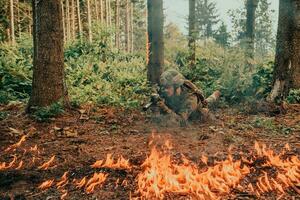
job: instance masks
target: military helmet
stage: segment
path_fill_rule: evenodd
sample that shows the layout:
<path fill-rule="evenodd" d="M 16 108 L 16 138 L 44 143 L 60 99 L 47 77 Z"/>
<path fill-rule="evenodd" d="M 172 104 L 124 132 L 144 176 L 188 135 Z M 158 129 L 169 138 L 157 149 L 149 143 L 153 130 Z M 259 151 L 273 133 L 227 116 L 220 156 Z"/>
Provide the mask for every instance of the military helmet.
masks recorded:
<path fill-rule="evenodd" d="M 180 87 L 184 83 L 185 79 L 183 75 L 176 70 L 174 69 L 170 69 L 162 73 L 160 80 L 161 86 L 165 87 L 168 86 Z"/>

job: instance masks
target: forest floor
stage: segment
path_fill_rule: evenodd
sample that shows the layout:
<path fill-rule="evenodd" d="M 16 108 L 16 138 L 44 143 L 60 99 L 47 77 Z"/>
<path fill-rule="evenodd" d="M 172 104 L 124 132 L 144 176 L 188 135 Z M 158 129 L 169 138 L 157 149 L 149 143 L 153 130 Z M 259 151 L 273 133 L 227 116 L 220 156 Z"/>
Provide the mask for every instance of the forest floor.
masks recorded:
<path fill-rule="evenodd" d="M 66 199 L 128 199 L 138 197 L 136 178 L 142 169 L 141 165 L 149 154 L 151 149 L 148 143 L 155 137 L 160 142 L 170 141 L 173 147 L 171 157 L 175 159 L 183 155 L 198 166 L 204 165 L 200 158 L 204 155 L 208 157 L 207 166 L 213 165 L 215 160 L 225 158 L 229 151 L 235 156 L 241 152 L 254 152 L 254 142 L 264 143 L 276 152 L 281 152 L 287 142 L 291 147 L 286 156 L 294 155 L 300 157 L 300 105 L 289 106 L 287 114 L 274 117 L 263 114 L 254 115 L 244 114 L 232 109 L 219 110 L 216 114 L 217 121 L 203 124 L 194 124 L 188 127 L 163 127 L 150 123 L 146 115 L 140 112 L 106 107 L 102 108 L 94 108 L 87 106 L 78 110 L 69 111 L 47 123 L 38 123 L 24 113 L 24 105 L 20 105 L 2 106 L 0 110 L 8 114 L 0 123 L 0 167 L 3 162 L 10 163 L 15 154 L 17 159 L 14 169 L 0 170 L 0 199 L 59 199 L 67 191 Z M 97 187 L 93 193 L 87 195 L 84 189 L 78 189 L 72 184 L 74 179 L 79 180 L 86 176 L 90 178 L 96 172 L 102 172 L 109 175 L 101 187 Z M 110 152 L 116 158 L 122 155 L 134 167 L 130 169 L 90 168 L 96 160 L 105 159 Z M 267 192 L 261 195 L 259 199 L 300 199 L 300 195 L 294 189 L 300 189 L 297 185 L 296 188 L 287 189 L 284 195 L 274 192 Z M 67 170 L 69 181 L 61 191 L 54 186 L 47 190 L 42 190 L 37 187 L 46 180 L 55 179 L 56 184 Z M 236 189 L 220 199 L 257 199 L 257 197 Z M 52 156 L 56 156 L 52 166 L 46 171 L 37 168 L 49 160 Z M 20 146 L 10 150 L 7 148 L 18 142 L 22 135 L 27 135 L 25 140 Z M 171 195 L 166 195 L 165 199 L 191 199 L 186 195 L 180 195 L 175 197 Z M 257 180 L 254 175 L 247 177 L 249 182 Z M 22 159 L 23 163 L 19 170 L 15 170 Z M 36 144 L 39 152 L 31 150 Z"/>

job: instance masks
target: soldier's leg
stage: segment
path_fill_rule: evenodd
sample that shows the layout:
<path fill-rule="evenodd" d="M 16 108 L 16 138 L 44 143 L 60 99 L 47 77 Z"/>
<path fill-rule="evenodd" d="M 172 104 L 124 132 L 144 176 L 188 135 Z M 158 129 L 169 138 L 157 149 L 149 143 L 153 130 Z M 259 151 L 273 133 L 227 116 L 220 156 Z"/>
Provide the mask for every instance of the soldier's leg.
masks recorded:
<path fill-rule="evenodd" d="M 208 105 L 210 105 L 216 102 L 217 102 L 220 97 L 221 94 L 220 91 L 216 90 L 218 91 L 216 91 L 211 95 L 207 98 L 206 99 L 207 104 L 208 102 Z"/>

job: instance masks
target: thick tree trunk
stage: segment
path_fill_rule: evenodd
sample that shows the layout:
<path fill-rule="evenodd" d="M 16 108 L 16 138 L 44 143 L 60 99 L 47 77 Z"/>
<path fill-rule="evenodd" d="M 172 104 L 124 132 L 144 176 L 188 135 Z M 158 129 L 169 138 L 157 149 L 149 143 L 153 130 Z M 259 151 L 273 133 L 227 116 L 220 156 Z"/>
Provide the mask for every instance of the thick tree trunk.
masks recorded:
<path fill-rule="evenodd" d="M 88 18 L 87 16 L 88 20 L 88 38 L 89 42 L 92 42 L 92 28 L 91 15 L 90 4 L 90 0 L 87 0 L 87 14 Z"/>
<path fill-rule="evenodd" d="M 79 0 L 77 0 L 77 17 L 78 23 L 77 21 L 78 25 L 78 29 L 80 40 L 82 40 L 82 30 L 81 15 L 80 8 L 80 4 Z"/>
<path fill-rule="evenodd" d="M 129 14 L 130 16 L 129 9 L 129 0 L 126 0 L 126 3 L 125 8 L 126 6 L 125 15 L 125 48 L 126 52 L 129 52 L 130 50 L 130 35 L 129 30 L 130 32 L 129 21 Z"/>
<path fill-rule="evenodd" d="M 16 40 L 15 42 L 15 30 L 14 15 L 14 1 L 12 0 L 10 0 L 10 36 L 12 44 L 15 44 Z"/>
<path fill-rule="evenodd" d="M 246 52 L 245 50 L 247 60 L 246 63 L 250 68 L 252 66 L 250 61 L 249 63 L 249 59 L 254 59 L 254 53 L 255 45 L 254 47 L 255 35 L 255 12 L 258 4 L 258 0 L 247 0 L 247 12 L 246 31 Z"/>
<path fill-rule="evenodd" d="M 148 32 L 150 47 L 148 69 L 148 81 L 153 84 L 159 84 L 160 82 L 160 77 L 164 63 L 164 51 L 163 28 L 163 23 L 164 19 L 163 10 L 163 1 L 161 0 L 148 0 L 147 4 L 148 12 Z"/>
<path fill-rule="evenodd" d="M 279 19 L 278 24 L 277 41 L 275 62 L 273 78 L 273 87 L 271 92 L 267 100 L 273 103 L 277 99 L 283 100 L 288 94 L 291 88 L 295 88 L 299 89 L 300 87 L 299 79 L 300 75 L 300 35 L 300 2 L 295 0 L 280 0 Z"/>
<path fill-rule="evenodd" d="M 66 96 L 66 91 L 64 85 L 64 65 L 63 42 L 63 35 L 62 12 L 60 0 L 49 0 L 45 1 L 33 0 L 34 38 L 33 36 L 34 48 L 33 73 L 32 92 L 28 105 L 29 111 L 32 106 L 42 106 L 40 107 L 48 106 L 59 101 Z"/>
<path fill-rule="evenodd" d="M 115 36 L 115 45 L 118 50 L 120 50 L 120 20 L 119 22 L 120 18 L 120 4 L 119 0 L 116 0 L 115 11 L 115 33 L 116 31 Z"/>
<path fill-rule="evenodd" d="M 188 42 L 189 52 L 190 50 L 189 54 L 190 58 L 189 57 L 190 63 L 190 67 L 192 68 L 195 66 L 196 58 L 196 22 L 195 12 L 196 2 L 195 0 L 189 0 L 189 38 Z"/>

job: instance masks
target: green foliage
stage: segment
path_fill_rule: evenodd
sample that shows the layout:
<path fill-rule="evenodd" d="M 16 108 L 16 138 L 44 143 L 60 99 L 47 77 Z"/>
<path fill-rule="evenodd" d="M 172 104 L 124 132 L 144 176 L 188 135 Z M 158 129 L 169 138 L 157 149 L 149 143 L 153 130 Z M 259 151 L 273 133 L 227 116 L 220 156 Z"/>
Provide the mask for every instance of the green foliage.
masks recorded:
<path fill-rule="evenodd" d="M 274 118 L 258 117 L 257 117 L 252 121 L 252 125 L 257 128 L 264 128 L 271 131 L 274 131 L 278 128 L 275 125 Z"/>
<path fill-rule="evenodd" d="M 196 23 L 196 27 L 198 34 L 200 38 L 204 37 L 208 38 L 213 36 L 213 31 L 214 25 L 216 25 L 219 21 L 217 13 L 216 3 L 209 0 L 197 0 L 196 3 L 196 19 L 197 19 Z"/>
<path fill-rule="evenodd" d="M 287 96 L 287 101 L 290 103 L 300 103 L 300 89 L 292 89 L 289 93 L 288 98 Z"/>
<path fill-rule="evenodd" d="M 2 111 L 0 111 L 0 121 L 5 119 L 8 115 L 8 112 Z"/>
<path fill-rule="evenodd" d="M 220 26 L 216 32 L 215 32 L 213 36 L 215 39 L 216 43 L 220 44 L 221 46 L 225 48 L 229 46 L 230 44 L 229 40 L 230 40 L 231 37 L 229 32 L 227 31 L 227 27 L 223 21 Z"/>
<path fill-rule="evenodd" d="M 204 51 L 200 46 L 201 51 L 197 52 L 198 57 L 196 61 L 196 65 L 192 69 L 188 67 L 187 52 L 179 52 L 176 58 L 176 62 L 182 72 L 186 77 L 194 82 L 198 87 L 202 88 L 207 97 L 216 90 L 221 90 L 223 101 L 230 104 L 236 104 L 244 102 L 250 102 L 253 100 L 264 98 L 271 91 L 272 75 L 273 63 L 267 61 L 257 64 L 255 70 L 251 71 L 246 68 L 244 64 L 244 56 L 243 51 L 236 47 L 225 50 L 212 43 L 206 43 L 206 47 Z"/>
<path fill-rule="evenodd" d="M 64 112 L 63 107 L 60 103 L 55 103 L 50 106 L 46 107 L 40 107 L 42 108 L 36 107 L 32 109 L 36 110 L 32 113 L 32 117 L 39 122 L 48 122 L 50 119 L 55 117 Z"/>

